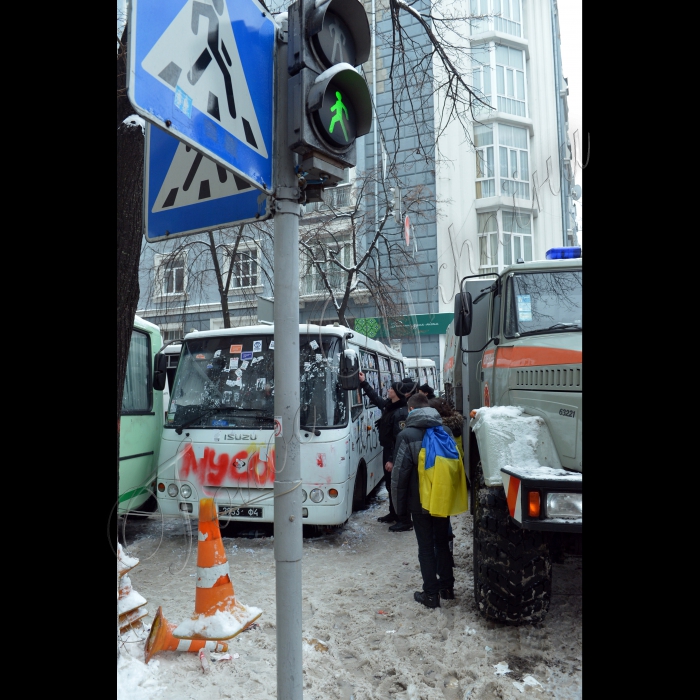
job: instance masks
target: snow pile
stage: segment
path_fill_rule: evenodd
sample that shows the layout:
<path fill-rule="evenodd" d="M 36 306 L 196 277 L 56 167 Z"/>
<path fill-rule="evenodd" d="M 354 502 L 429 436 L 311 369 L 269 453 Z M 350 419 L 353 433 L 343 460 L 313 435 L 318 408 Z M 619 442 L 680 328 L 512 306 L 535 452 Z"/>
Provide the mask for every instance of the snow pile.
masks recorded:
<path fill-rule="evenodd" d="M 244 627 L 259 617 L 262 613 L 261 609 L 253 607 L 247 607 L 237 602 L 233 611 L 218 611 L 210 616 L 199 615 L 198 617 L 185 621 L 175 628 L 173 635 L 177 637 L 191 638 L 195 635 L 209 639 L 226 640 L 241 632 Z"/>
<path fill-rule="evenodd" d="M 470 422 L 476 436 L 484 468 L 484 474 L 487 485 L 492 486 L 501 484 L 500 472 L 501 468 L 538 469 L 543 466 L 561 470 L 561 463 L 545 421 L 541 417 L 527 415 L 519 408 L 512 406 L 478 408 L 476 415 Z"/>
<path fill-rule="evenodd" d="M 117 700 L 150 700 L 161 696 L 165 687 L 158 684 L 156 678 L 158 667 L 158 661 L 152 661 L 148 666 L 138 659 L 133 657 L 126 649 L 122 648 L 117 667 Z M 138 650 L 142 650 L 142 645 L 137 645 Z"/>

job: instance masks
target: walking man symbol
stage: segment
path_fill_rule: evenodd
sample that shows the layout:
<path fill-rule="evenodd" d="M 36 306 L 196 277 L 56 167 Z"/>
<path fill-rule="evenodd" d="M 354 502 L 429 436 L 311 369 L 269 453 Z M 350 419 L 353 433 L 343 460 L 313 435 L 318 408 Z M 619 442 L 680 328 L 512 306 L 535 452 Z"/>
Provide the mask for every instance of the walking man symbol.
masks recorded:
<path fill-rule="evenodd" d="M 337 102 L 330 108 L 331 112 L 335 112 L 335 113 L 331 120 L 329 127 L 329 133 L 333 133 L 336 122 L 339 122 L 344 134 L 346 142 L 348 139 L 348 134 L 343 119 L 343 111 L 345 115 L 345 118 L 349 118 L 348 111 L 342 100 L 342 96 L 340 92 L 336 91 Z"/>

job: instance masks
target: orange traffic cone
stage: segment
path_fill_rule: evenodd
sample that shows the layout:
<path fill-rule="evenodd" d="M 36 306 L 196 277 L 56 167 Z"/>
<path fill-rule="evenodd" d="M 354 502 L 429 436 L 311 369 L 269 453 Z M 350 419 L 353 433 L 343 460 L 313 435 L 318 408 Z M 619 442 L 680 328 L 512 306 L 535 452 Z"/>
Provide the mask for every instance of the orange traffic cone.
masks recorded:
<path fill-rule="evenodd" d="M 222 652 L 228 651 L 228 643 L 217 641 L 180 640 L 174 637 L 172 633 L 175 628 L 174 624 L 167 621 L 162 612 L 162 608 L 160 605 L 145 644 L 145 662 L 148 663 L 154 654 L 163 651 L 174 651 L 197 652 L 204 648 L 209 651 Z"/>
<path fill-rule="evenodd" d="M 231 580 L 229 567 L 220 533 L 216 508 L 213 498 L 201 498 L 199 508 L 197 577 L 195 607 L 195 612 L 191 619 L 180 624 L 173 632 L 173 636 L 180 639 L 206 639 L 219 640 L 232 638 L 251 625 L 263 613 L 260 609 L 246 606 L 236 600 Z"/>

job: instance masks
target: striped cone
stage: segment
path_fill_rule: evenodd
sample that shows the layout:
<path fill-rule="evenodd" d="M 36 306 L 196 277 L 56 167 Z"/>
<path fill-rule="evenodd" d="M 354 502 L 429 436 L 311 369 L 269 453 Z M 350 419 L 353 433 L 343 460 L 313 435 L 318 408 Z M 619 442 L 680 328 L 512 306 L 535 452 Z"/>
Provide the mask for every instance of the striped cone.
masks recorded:
<path fill-rule="evenodd" d="M 180 639 L 230 639 L 251 625 L 263 613 L 260 609 L 246 606 L 236 600 L 230 576 L 229 566 L 220 533 L 216 508 L 213 498 L 201 498 L 199 508 L 197 577 L 195 605 L 195 612 L 191 619 L 182 623 L 173 632 L 173 636 Z"/>
<path fill-rule="evenodd" d="M 172 633 L 175 628 L 174 624 L 167 621 L 162 612 L 160 605 L 145 645 L 145 662 L 148 663 L 155 653 L 166 651 L 198 652 L 202 649 L 218 652 L 228 652 L 228 643 L 217 641 L 209 641 L 183 640 L 173 637 Z"/>

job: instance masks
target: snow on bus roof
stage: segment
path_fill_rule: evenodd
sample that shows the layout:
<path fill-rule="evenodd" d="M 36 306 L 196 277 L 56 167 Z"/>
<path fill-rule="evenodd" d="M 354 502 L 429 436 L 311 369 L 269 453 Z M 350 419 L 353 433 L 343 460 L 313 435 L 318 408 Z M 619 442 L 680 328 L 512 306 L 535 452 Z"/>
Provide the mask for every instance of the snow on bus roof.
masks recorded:
<path fill-rule="evenodd" d="M 396 359 L 404 359 L 401 353 L 379 341 L 368 337 L 356 331 L 343 326 L 332 324 L 321 326 L 316 324 L 300 323 L 299 332 L 303 334 L 314 334 L 333 335 L 339 337 L 350 337 L 360 348 L 377 350 Z M 261 324 L 201 331 L 193 331 L 185 335 L 185 340 L 197 338 L 259 334 L 270 335 L 274 334 L 274 324 Z"/>

